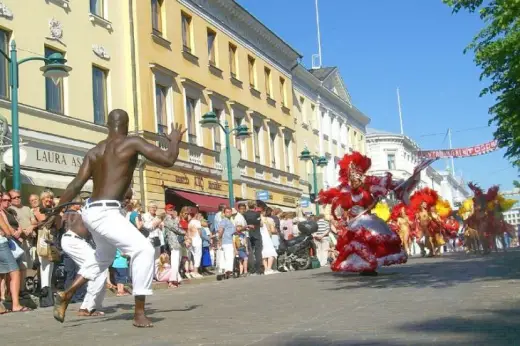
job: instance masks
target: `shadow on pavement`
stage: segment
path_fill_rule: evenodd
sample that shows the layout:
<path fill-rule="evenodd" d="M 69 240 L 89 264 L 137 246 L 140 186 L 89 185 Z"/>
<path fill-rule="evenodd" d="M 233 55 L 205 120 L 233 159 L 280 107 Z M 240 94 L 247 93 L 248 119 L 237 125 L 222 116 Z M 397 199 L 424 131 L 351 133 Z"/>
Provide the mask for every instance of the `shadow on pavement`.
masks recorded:
<path fill-rule="evenodd" d="M 78 318 L 68 321 L 75 324 L 67 324 L 63 327 L 68 328 L 75 327 L 87 324 L 103 323 L 105 322 L 123 320 L 132 320 L 134 317 L 134 313 L 132 311 L 112 316 L 106 315 L 102 317 L 96 317 Z M 153 315 L 155 314 L 173 312 L 186 312 L 194 310 L 203 305 L 191 305 L 184 308 L 164 310 L 146 308 L 146 313 L 149 318 L 154 324 L 161 321 L 165 319 L 161 317 L 154 317 Z M 127 308 L 128 304 L 119 304 L 122 305 L 124 310 L 130 310 Z M 104 310 L 108 313 L 109 310 Z M 116 309 L 112 311 L 117 312 Z M 133 304 L 132 306 L 132 310 L 133 310 Z"/>
<path fill-rule="evenodd" d="M 355 273 L 335 273 L 330 271 L 317 273 L 308 277 L 301 278 L 301 280 L 318 280 L 337 283 L 337 286 L 328 290 L 347 290 L 361 288 L 388 288 L 411 287 L 420 288 L 424 287 L 443 288 L 469 282 L 520 279 L 520 251 L 515 249 L 506 253 L 493 253 L 487 256 L 471 255 L 460 253 L 446 255 L 440 258 L 426 259 L 411 258 L 407 264 L 381 268 L 377 277 L 362 277 Z"/>
<path fill-rule="evenodd" d="M 438 334 L 449 334 L 465 338 L 466 344 L 476 345 L 518 345 L 520 338 L 520 302 L 508 307 L 500 309 L 478 310 L 469 310 L 464 313 L 471 313 L 472 317 L 447 317 L 402 325 L 399 329 L 408 333 L 412 333 L 431 334 L 432 339 Z"/>

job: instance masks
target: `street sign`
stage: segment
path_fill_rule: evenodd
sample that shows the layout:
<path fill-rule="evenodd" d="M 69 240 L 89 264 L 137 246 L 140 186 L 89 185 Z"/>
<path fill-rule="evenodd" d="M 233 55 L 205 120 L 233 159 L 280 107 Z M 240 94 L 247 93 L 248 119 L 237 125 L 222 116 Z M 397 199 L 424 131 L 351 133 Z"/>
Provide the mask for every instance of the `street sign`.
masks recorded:
<path fill-rule="evenodd" d="M 310 200 L 307 198 L 301 198 L 300 201 L 300 205 L 301 207 L 306 208 L 310 206 Z"/>
<path fill-rule="evenodd" d="M 265 190 L 261 190 L 263 191 L 257 191 L 256 194 L 256 198 L 259 200 L 264 201 L 268 201 L 269 199 L 269 192 Z"/>
<path fill-rule="evenodd" d="M 230 147 L 231 160 L 232 172 L 232 180 L 236 180 L 240 179 L 241 175 L 240 169 L 238 165 L 241 158 L 238 149 L 234 147 Z M 223 168 L 222 177 L 223 182 L 228 180 L 227 165 L 227 161 L 226 148 L 223 148 L 220 153 L 219 160 Z"/>

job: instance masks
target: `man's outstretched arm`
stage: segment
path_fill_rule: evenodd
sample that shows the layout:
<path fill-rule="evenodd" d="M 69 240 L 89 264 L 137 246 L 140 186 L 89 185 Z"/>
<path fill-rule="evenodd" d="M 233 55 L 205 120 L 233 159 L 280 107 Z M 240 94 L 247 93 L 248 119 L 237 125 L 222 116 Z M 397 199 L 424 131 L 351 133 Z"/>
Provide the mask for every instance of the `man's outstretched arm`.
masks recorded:
<path fill-rule="evenodd" d="M 186 130 L 185 128 L 183 131 L 182 126 L 176 124 L 174 127 L 172 123 L 172 130 L 167 137 L 169 141 L 167 150 L 164 150 L 157 146 L 149 143 L 141 137 L 130 137 L 129 142 L 133 150 L 143 155 L 147 159 L 164 167 L 169 167 L 173 166 L 179 155 L 179 145 Z"/>
<path fill-rule="evenodd" d="M 92 167 L 90 158 L 88 152 L 85 156 L 83 161 L 75 178 L 69 184 L 64 192 L 60 198 L 60 204 L 71 202 L 81 191 L 86 182 L 91 178 L 92 174 Z"/>

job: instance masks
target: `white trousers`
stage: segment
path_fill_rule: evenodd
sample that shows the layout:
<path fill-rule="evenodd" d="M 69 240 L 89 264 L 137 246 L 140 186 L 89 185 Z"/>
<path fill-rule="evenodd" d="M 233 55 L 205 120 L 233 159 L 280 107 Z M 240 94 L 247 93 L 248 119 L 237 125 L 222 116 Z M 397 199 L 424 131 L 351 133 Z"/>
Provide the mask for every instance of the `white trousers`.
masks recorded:
<path fill-rule="evenodd" d="M 63 250 L 81 269 L 86 261 L 95 261 L 95 251 L 89 243 L 78 237 L 73 232 L 69 230 L 62 236 L 61 245 Z M 103 271 L 97 278 L 88 282 L 86 295 L 80 309 L 88 310 L 90 312 L 97 309 L 100 309 L 105 295 L 105 287 L 107 276 L 107 271 Z"/>
<path fill-rule="evenodd" d="M 224 258 L 223 259 L 223 266 L 221 266 L 225 271 L 226 272 L 231 272 L 233 271 L 234 257 L 234 248 L 233 244 L 223 244 L 222 246 Z"/>
<path fill-rule="evenodd" d="M 329 237 L 324 237 L 323 239 L 319 240 L 314 239 L 314 242 L 316 246 L 316 257 L 317 257 L 319 261 L 321 266 L 323 266 L 327 265 L 328 253 L 329 248 L 330 250 L 330 241 Z"/>
<path fill-rule="evenodd" d="M 39 256 L 40 266 L 39 268 L 40 272 L 40 284 L 41 288 L 47 287 L 51 287 L 51 282 L 54 265 L 54 263 L 50 261 L 49 261 L 47 257 L 43 257 Z"/>
<path fill-rule="evenodd" d="M 82 218 L 92 235 L 96 246 L 95 257 L 88 259 L 81 268 L 79 274 L 89 280 L 94 280 L 100 275 L 112 264 L 117 249 L 131 257 L 130 263 L 132 271 L 133 296 L 149 295 L 153 295 L 152 286 L 152 282 L 154 274 L 154 260 L 155 250 L 148 240 L 121 214 L 119 207 L 100 206 L 90 207 L 88 205 L 82 208 Z M 94 203 L 119 203 L 116 201 L 95 201 Z"/>
<path fill-rule="evenodd" d="M 182 279 L 181 275 L 179 274 L 180 262 L 180 248 L 179 250 L 175 249 L 172 249 L 170 254 L 171 268 L 169 280 L 169 282 L 176 282 L 181 283 Z"/>

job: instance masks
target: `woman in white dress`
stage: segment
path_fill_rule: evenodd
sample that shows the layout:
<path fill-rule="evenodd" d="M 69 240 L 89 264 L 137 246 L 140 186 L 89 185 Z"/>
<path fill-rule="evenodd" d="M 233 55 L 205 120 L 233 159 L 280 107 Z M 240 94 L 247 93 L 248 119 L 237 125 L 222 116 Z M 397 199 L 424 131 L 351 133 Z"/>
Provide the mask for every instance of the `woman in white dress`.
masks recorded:
<path fill-rule="evenodd" d="M 277 252 L 274 246 L 271 238 L 271 234 L 276 233 L 274 222 L 271 218 L 265 216 L 265 212 L 262 212 L 262 224 L 261 228 L 262 244 L 262 254 L 265 270 L 264 274 L 267 275 L 274 273 L 272 269 L 273 264 L 274 260 L 277 256 Z"/>

